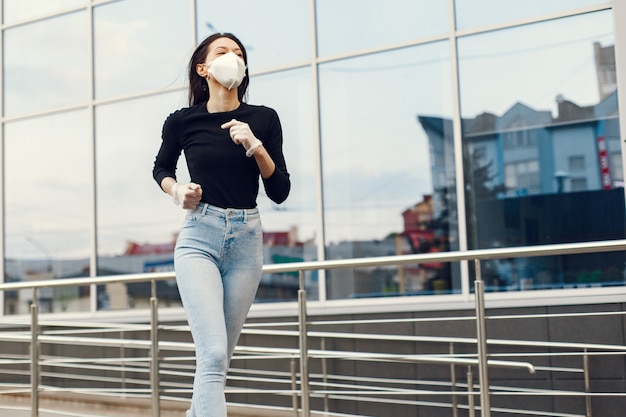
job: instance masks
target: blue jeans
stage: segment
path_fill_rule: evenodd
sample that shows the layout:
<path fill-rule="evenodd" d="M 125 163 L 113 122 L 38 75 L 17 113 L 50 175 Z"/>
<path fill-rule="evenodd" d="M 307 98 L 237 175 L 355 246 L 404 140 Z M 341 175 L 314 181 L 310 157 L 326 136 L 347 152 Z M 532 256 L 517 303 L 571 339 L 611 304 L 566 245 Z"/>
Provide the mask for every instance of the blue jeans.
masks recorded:
<path fill-rule="evenodd" d="M 186 414 L 190 417 L 226 417 L 226 404 L 224 392 L 228 367 L 250 307 L 254 299 L 262 273 L 262 227 L 258 209 L 224 209 L 202 203 L 196 209 L 188 211 L 177 240 L 174 258 L 177 284 L 195 345 L 196 355 L 196 367 L 191 408 Z"/>

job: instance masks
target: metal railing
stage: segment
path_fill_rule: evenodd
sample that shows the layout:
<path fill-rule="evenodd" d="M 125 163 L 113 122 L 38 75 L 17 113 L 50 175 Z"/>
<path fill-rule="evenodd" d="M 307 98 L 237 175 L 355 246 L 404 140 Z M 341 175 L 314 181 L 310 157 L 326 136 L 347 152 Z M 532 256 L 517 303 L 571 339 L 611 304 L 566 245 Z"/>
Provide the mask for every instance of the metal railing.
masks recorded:
<path fill-rule="evenodd" d="M 324 412 L 329 413 L 328 402 L 332 400 L 357 401 L 371 401 L 375 398 L 409 396 L 447 396 L 451 398 L 450 407 L 455 417 L 460 408 L 465 408 L 472 417 L 478 408 L 482 417 L 489 417 L 492 411 L 491 397 L 502 395 L 505 390 L 490 386 L 489 369 L 497 367 L 520 369 L 533 373 L 538 369 L 554 372 L 583 373 L 586 391 L 575 395 L 583 395 L 586 401 L 585 415 L 591 417 L 588 362 L 592 350 L 608 355 L 626 353 L 625 346 L 501 340 L 487 339 L 484 286 L 481 276 L 481 260 L 504 258 L 561 255 L 626 250 L 626 240 L 599 242 L 407 255 L 334 261 L 306 262 L 264 266 L 264 273 L 299 271 L 297 328 L 293 330 L 277 330 L 283 323 L 262 324 L 272 329 L 268 330 L 247 324 L 242 335 L 268 335 L 278 337 L 297 337 L 297 347 L 289 348 L 238 346 L 233 362 L 263 360 L 288 360 L 290 369 L 288 373 L 277 373 L 273 379 L 270 372 L 255 375 L 244 368 L 232 368 L 246 381 L 257 379 L 263 384 L 276 383 L 288 388 L 265 390 L 229 388 L 228 393 L 248 395 L 261 392 L 291 398 L 294 414 L 309 417 L 312 413 L 310 400 L 322 400 Z M 173 272 L 0 284 L 0 291 L 32 289 L 33 293 L 28 326 L 18 320 L 5 320 L 7 326 L 25 326 L 0 333 L 0 340 L 6 343 L 22 343 L 30 345 L 28 358 L 18 355 L 2 358 L 0 365 L 23 367 L 8 373 L 18 379 L 28 374 L 32 417 L 38 417 L 40 394 L 47 391 L 63 391 L 58 387 L 41 385 L 42 377 L 52 381 L 60 376 L 77 381 L 87 380 L 86 373 L 97 368 L 104 373 L 116 373 L 115 377 L 101 380 L 119 388 L 96 388 L 72 387 L 66 391 L 149 398 L 153 417 L 160 417 L 162 400 L 181 401 L 181 394 L 191 393 L 190 383 L 177 380 L 192 378 L 193 372 L 193 344 L 189 341 L 166 341 L 161 337 L 163 332 L 174 334 L 189 332 L 186 326 L 165 326 L 159 323 L 156 281 L 173 279 Z M 475 317 L 458 319 L 475 322 L 476 338 L 432 337 L 379 335 L 387 340 L 443 344 L 449 346 L 449 354 L 423 355 L 327 350 L 324 343 L 335 338 L 372 340 L 379 336 L 352 332 L 316 332 L 309 329 L 319 324 L 308 320 L 304 271 L 391 265 L 395 266 L 435 262 L 458 262 L 471 261 L 475 267 Z M 149 325 L 40 321 L 37 302 L 39 288 L 152 281 Z M 372 386 L 363 385 L 364 377 L 354 375 L 360 382 L 357 387 L 345 376 L 330 374 L 325 371 L 328 360 L 445 365 L 451 368 L 449 390 L 434 390 L 382 388 L 390 382 L 379 378 L 372 378 Z M 521 347 L 573 349 L 585 360 L 581 368 L 538 367 L 527 361 L 493 359 L 487 351 L 488 346 L 512 346 Z M 76 357 L 64 357 L 42 354 L 41 344 L 60 346 L 87 346 L 136 352 L 132 355 L 100 360 Z M 519 390 L 516 395 L 574 395 L 570 392 L 547 390 Z M 454 354 L 454 346 L 458 344 L 476 346 L 476 354 Z M 467 367 L 467 384 L 458 384 L 454 370 L 460 366 Z M 8 384 L 1 393 L 24 392 L 24 384 Z M 77 373 L 40 372 L 43 368 L 78 369 L 84 374 Z M 468 404 L 459 405 L 457 387 L 465 387 Z M 147 332 L 146 341 L 121 336 L 134 332 Z M 309 368 L 310 360 L 321 361 L 321 372 L 312 373 Z M 449 406 L 414 400 L 405 400 L 408 405 Z M 166 356 L 165 351 L 190 353 L 186 356 Z M 473 368 L 478 369 L 479 385 L 473 383 Z M 321 345 L 320 349 L 311 349 L 310 344 L 314 339 Z M 442 381 L 425 381 L 426 385 L 439 385 Z M 474 396 L 480 397 L 480 407 L 475 405 Z M 137 375 L 149 375 L 148 383 Z M 237 381 L 238 377 L 229 375 L 229 381 Z M 120 338 L 106 337 L 117 332 Z M 318 323 L 329 327 L 329 321 Z M 299 374 L 294 365 L 299 361 Z M 40 332 L 44 325 L 49 331 Z M 562 416 L 576 416 L 562 412 Z"/>
<path fill-rule="evenodd" d="M 463 347 L 476 346 L 476 338 L 419 336 L 378 332 L 372 333 L 345 332 L 334 330 L 310 330 L 307 337 L 312 341 L 317 341 L 321 348 L 309 349 L 308 360 L 317 362 L 346 361 L 379 363 L 386 367 L 396 364 L 416 364 L 420 366 L 449 365 L 451 369 L 449 381 L 442 380 L 375 376 L 366 377 L 357 371 L 352 375 L 334 372 L 330 365 L 309 374 L 310 394 L 312 399 L 323 399 L 325 404 L 317 409 L 328 411 L 327 400 L 338 400 L 393 404 L 399 402 L 398 398 L 414 395 L 453 398 L 450 404 L 402 399 L 404 403 L 415 406 L 448 407 L 454 410 L 477 410 L 472 402 L 474 393 L 473 370 L 479 361 L 474 353 L 464 353 Z M 136 376 L 150 374 L 150 355 L 122 355 L 107 358 L 73 357 L 71 351 L 64 356 L 41 355 L 38 366 L 49 370 L 40 376 L 65 382 L 73 380 L 81 384 L 92 378 L 77 371 L 83 370 L 93 375 L 118 371 L 127 375 L 115 377 L 98 377 L 99 382 L 116 382 L 116 387 L 57 387 L 51 382 L 40 386 L 42 392 L 49 391 L 56 395 L 63 393 L 89 393 L 93 395 L 117 395 L 122 403 L 134 397 L 156 398 L 151 392 L 149 379 Z M 624 354 L 625 347 L 584 343 L 557 343 L 494 339 L 487 339 L 491 349 L 514 346 L 515 351 L 504 353 L 491 353 L 488 365 L 495 370 L 499 368 L 518 369 L 531 373 L 544 373 L 581 374 L 588 380 L 589 370 L 587 359 L 596 355 Z M 248 394 L 254 392 L 293 398 L 293 414 L 298 415 L 297 399 L 300 391 L 295 388 L 298 381 L 295 370 L 285 371 L 273 364 L 286 359 L 292 366 L 299 356 L 299 348 L 288 348 L 242 345 L 237 350 L 229 376 L 229 382 L 245 381 L 276 385 L 270 389 L 260 386 L 256 388 L 230 386 L 227 391 L 232 395 Z M 128 336 L 133 332 L 149 333 L 149 327 L 102 323 L 75 323 L 42 321 L 39 325 L 56 329 L 46 331 L 39 341 L 48 345 L 92 347 L 113 346 L 128 350 L 149 351 L 147 340 L 135 340 L 129 337 L 112 340 L 105 338 L 105 333 L 122 332 Z M 193 356 L 183 356 L 182 352 L 193 352 L 193 345 L 189 342 L 160 341 L 161 351 L 173 350 L 177 353 L 159 356 L 160 378 L 159 396 L 161 400 L 182 400 L 177 395 L 191 392 L 191 380 L 193 376 Z M 285 326 L 297 328 L 297 322 L 257 323 L 245 327 L 245 336 L 299 339 L 298 330 L 280 330 Z M 588 388 L 579 393 L 553 389 L 542 390 L 505 387 L 492 385 L 492 395 L 579 396 L 584 398 L 589 409 L 592 395 Z M 402 322 L 409 323 L 438 322 L 432 319 L 376 320 L 310 321 L 309 328 L 352 326 L 364 324 L 384 327 Z M 333 340 L 346 341 L 385 341 L 388 348 L 396 353 L 331 349 L 327 347 Z M 533 362 L 542 356 L 561 357 L 578 356 L 584 359 L 578 367 L 568 366 L 536 365 L 518 360 L 517 356 L 531 357 Z M 392 345 L 408 343 L 439 345 L 449 352 L 432 354 L 398 353 Z M 467 384 L 460 383 L 454 379 L 454 367 L 460 368 L 467 367 Z M 2 336 L 3 343 L 26 339 L 28 334 L 14 331 L 12 337 Z M 188 333 L 186 326 L 161 326 L 162 332 Z M 255 365 L 239 366 L 242 360 L 249 364 L 255 361 L 268 366 L 273 370 L 255 369 Z M 540 349 L 550 348 L 551 352 L 530 354 L 522 350 L 529 347 Z M 532 415 L 554 416 L 567 414 L 542 413 L 534 409 Z M 446 320 L 472 321 L 472 317 L 450 317 Z M 187 382 L 182 383 L 171 380 L 172 376 L 177 377 L 184 376 Z M 467 394 L 467 404 L 459 403 L 464 390 Z M 494 320 L 501 319 L 513 320 L 519 317 L 489 317 Z M 8 361 L 14 364 L 20 360 L 14 357 Z M 85 336 L 86 331 L 100 335 Z M 536 319 L 543 320 L 542 315 L 536 315 Z M 584 414 L 571 414 L 567 416 L 580 416 Z M 578 320 L 576 315 L 567 315 Z"/>

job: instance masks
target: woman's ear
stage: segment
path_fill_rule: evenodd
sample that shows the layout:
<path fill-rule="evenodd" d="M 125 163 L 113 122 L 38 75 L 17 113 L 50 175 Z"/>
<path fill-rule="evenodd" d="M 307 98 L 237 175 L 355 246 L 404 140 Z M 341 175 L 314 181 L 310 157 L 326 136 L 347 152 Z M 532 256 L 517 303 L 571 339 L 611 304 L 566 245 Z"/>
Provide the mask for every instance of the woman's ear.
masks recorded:
<path fill-rule="evenodd" d="M 208 66 L 204 63 L 198 63 L 196 66 L 196 70 L 197 74 L 203 78 L 206 78 L 208 74 Z"/>

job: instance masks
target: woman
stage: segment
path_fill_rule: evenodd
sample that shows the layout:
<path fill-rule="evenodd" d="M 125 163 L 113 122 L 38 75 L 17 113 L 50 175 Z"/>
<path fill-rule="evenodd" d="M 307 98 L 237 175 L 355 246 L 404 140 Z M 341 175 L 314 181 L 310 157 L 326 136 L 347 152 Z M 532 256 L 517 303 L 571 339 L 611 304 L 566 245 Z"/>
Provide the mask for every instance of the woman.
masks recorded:
<path fill-rule="evenodd" d="M 196 348 L 196 370 L 191 408 L 187 413 L 188 417 L 226 417 L 226 404 L 224 391 L 229 363 L 259 283 L 262 272 L 262 227 L 256 201 L 261 177 L 267 196 L 276 203 L 284 202 L 290 192 L 290 181 L 282 150 L 282 129 L 276 112 L 268 107 L 248 105 L 244 100 L 249 80 L 246 49 L 232 33 L 218 33 L 210 36 L 197 47 L 189 63 L 189 106 L 170 114 L 163 126 L 161 146 L 154 163 L 153 176 L 162 189 L 187 211 L 177 239 L 174 258 L 177 283 Z M 177 182 L 175 173 L 180 151 L 184 152 L 191 179 L 187 185 Z"/>

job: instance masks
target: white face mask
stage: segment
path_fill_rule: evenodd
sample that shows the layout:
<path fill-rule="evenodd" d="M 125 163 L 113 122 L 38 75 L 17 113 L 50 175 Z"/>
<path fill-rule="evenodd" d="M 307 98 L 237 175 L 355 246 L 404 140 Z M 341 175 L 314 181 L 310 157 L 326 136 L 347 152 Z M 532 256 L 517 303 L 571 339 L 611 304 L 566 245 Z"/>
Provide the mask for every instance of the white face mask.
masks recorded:
<path fill-rule="evenodd" d="M 239 86 L 244 78 L 246 67 L 243 59 L 232 52 L 229 52 L 221 56 L 206 64 L 208 68 L 208 73 L 218 81 L 223 86 L 230 90 Z"/>

